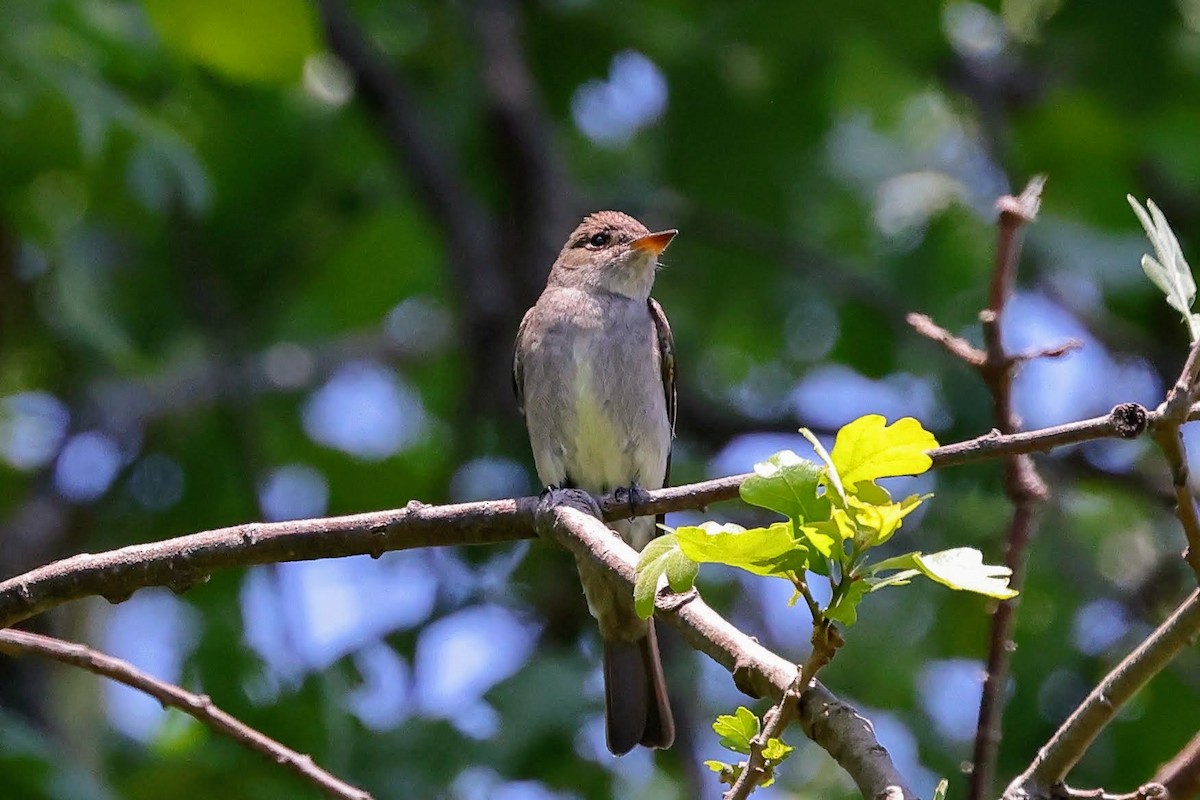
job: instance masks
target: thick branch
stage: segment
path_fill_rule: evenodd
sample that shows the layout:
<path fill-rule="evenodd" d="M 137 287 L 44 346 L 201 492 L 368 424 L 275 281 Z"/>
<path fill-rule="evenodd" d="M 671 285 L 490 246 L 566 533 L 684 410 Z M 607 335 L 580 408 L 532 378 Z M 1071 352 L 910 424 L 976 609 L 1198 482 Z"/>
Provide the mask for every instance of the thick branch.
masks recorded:
<path fill-rule="evenodd" d="M 415 501 L 404 508 L 339 517 L 271 523 L 249 523 L 96 554 L 81 554 L 40 567 L 0 583 L 0 629 L 67 602 L 87 596 L 104 596 L 116 603 L 147 586 L 167 586 L 181 592 L 219 569 L 269 563 L 370 554 L 425 547 L 497 543 L 533 537 L 531 513 L 538 501 L 533 497 L 443 506 L 427 506 Z M 993 433 L 931 451 L 935 467 L 971 462 L 1013 453 L 1048 450 L 1056 446 L 1107 437 L 1135 438 L 1156 415 L 1135 404 L 1124 404 L 1105 417 L 1009 436 Z M 742 474 L 694 484 L 651 491 L 647 502 L 638 504 L 639 514 L 652 515 L 702 507 L 738 497 L 738 489 L 748 475 Z M 599 499 L 606 521 L 628 516 L 628 502 L 608 496 Z M 1193 407 L 1192 415 L 1200 419 L 1200 409 Z"/>
<path fill-rule="evenodd" d="M 679 629 L 690 645 L 730 671 L 739 690 L 756 697 L 770 696 L 779 699 L 796 678 L 796 666 L 768 650 L 708 607 L 694 590 L 682 595 L 663 589 L 656 600 L 656 615 Z M 799 707 L 799 720 L 805 732 L 846 770 L 865 797 L 904 800 L 915 797 L 898 774 L 885 749 L 875 739 L 870 723 L 818 683 L 813 683 Z M 591 516 L 574 508 L 541 506 L 537 514 L 537 529 L 541 535 L 554 540 L 577 555 L 598 560 L 610 573 L 621 578 L 632 589 L 638 555 L 623 540 Z"/>
<path fill-rule="evenodd" d="M 1067 774 L 1107 724 L 1130 698 L 1153 677 L 1168 665 L 1181 650 L 1193 643 L 1200 634 L 1200 591 L 1196 591 L 1178 607 L 1175 612 L 1104 678 L 1040 751 L 1027 770 L 1010 785 L 1004 795 L 1005 800 L 1035 800 L 1053 797 L 1052 790 L 1064 781 Z"/>
<path fill-rule="evenodd" d="M 177 708 L 217 732 L 287 768 L 328 795 L 343 800 L 373 800 L 370 794 L 341 780 L 317 766 L 310 756 L 298 753 L 242 722 L 215 706 L 209 697 L 189 692 L 178 686 L 158 679 L 139 670 L 131 664 L 81 645 L 46 636 L 19 630 L 0 630 L 0 652 L 13 656 L 36 655 L 80 668 L 125 684 L 155 698 L 164 706 Z"/>

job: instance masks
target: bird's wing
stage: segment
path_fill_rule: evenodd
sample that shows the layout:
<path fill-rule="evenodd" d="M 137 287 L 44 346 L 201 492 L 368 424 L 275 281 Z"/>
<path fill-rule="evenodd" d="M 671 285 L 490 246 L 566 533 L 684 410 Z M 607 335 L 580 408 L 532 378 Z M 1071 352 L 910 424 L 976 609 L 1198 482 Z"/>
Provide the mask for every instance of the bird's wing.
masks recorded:
<path fill-rule="evenodd" d="M 648 308 L 656 330 L 660 360 L 660 367 L 668 417 L 673 438 L 675 430 L 677 414 L 676 368 L 675 346 L 672 332 L 666 316 L 660 304 L 652 298 L 648 299 Z M 664 487 L 668 481 L 670 472 L 670 456 L 668 452 L 666 475 L 664 477 Z"/>
<path fill-rule="evenodd" d="M 515 340 L 513 362 L 513 388 L 519 410 L 524 417 L 525 412 L 524 401 L 524 379 L 522 359 L 523 341 L 526 329 L 534 312 L 533 307 L 524 315 Z"/>

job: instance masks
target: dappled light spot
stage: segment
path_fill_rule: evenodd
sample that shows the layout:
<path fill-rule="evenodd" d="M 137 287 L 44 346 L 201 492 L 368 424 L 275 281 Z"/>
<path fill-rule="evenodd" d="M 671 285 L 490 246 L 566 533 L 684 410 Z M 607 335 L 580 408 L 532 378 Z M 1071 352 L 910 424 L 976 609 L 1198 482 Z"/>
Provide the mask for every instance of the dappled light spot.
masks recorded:
<path fill-rule="evenodd" d="M 411 671 L 406 660 L 385 643 L 379 642 L 355 652 L 353 659 L 356 668 L 362 679 L 362 684 L 349 693 L 346 699 L 348 707 L 367 727 L 379 731 L 393 729 L 410 715 L 412 702 L 410 691 Z"/>
<path fill-rule="evenodd" d="M 1078 320 L 1061 306 L 1041 293 L 1017 292 L 1005 310 L 1004 345 L 1009 352 L 1022 353 L 1060 344 L 1071 338 L 1081 341 L 1083 347 L 1062 357 L 1035 359 L 1023 365 L 1013 384 L 1013 403 L 1026 428 L 1040 428 L 1107 413 L 1115 405 L 1122 402 L 1137 402 L 1153 407 L 1162 396 L 1162 381 L 1145 359 L 1126 357 L 1115 360 Z"/>
<path fill-rule="evenodd" d="M 33 470 L 48 464 L 57 454 L 68 429 L 70 417 L 67 407 L 53 395 L 43 392 L 24 392 L 0 399 L 0 457 L 9 465 L 20 470 Z"/>
<path fill-rule="evenodd" d="M 615 147 L 626 145 L 639 130 L 649 126 L 663 114 L 667 106 L 668 90 L 665 76 L 651 60 L 639 52 L 629 50 L 616 54 L 612 60 L 608 79 L 588 81 L 576 90 L 571 102 L 572 114 L 579 129 L 596 144 Z"/>
<path fill-rule="evenodd" d="M 446 308 L 431 298 L 418 295 L 406 298 L 389 311 L 384 322 L 384 329 L 391 340 L 417 353 L 434 353 L 445 349 L 449 343 L 453 332 L 453 320 Z"/>
<path fill-rule="evenodd" d="M 1076 649 L 1085 655 L 1096 656 L 1106 652 L 1120 641 L 1129 630 L 1130 622 L 1125 607 L 1112 599 L 1100 599 L 1088 603 L 1075 613 L 1072 624 L 1072 642 Z"/>
<path fill-rule="evenodd" d="M 450 499 L 454 502 L 463 502 L 520 496 L 530 493 L 532 486 L 530 479 L 524 467 L 514 460 L 503 458 L 485 456 L 468 461 L 456 470 L 450 481 Z"/>
<path fill-rule="evenodd" d="M 101 649 L 114 657 L 123 659 L 156 678 L 173 683 L 179 683 L 184 662 L 199 641 L 200 629 L 199 613 L 185 602 L 163 589 L 148 589 L 136 593 L 128 601 L 112 607 L 105 621 Z M 102 681 L 107 716 L 113 727 L 125 735 L 143 742 L 153 741 L 167 718 L 167 712 L 159 702 L 149 695 L 114 681 Z M 189 686 L 202 691 L 201 687 Z"/>
<path fill-rule="evenodd" d="M 259 486 L 259 502 L 264 519 L 268 521 L 278 521 L 316 517 L 325 514 L 329 495 L 329 485 L 323 473 L 310 466 L 302 464 L 292 464 L 277 468 L 269 473 Z"/>
<path fill-rule="evenodd" d="M 93 431 L 79 434 L 70 439 L 59 454 L 54 473 L 55 485 L 60 494 L 72 501 L 82 503 L 94 501 L 105 493 L 116 476 L 122 461 L 117 442 L 103 433 Z"/>
<path fill-rule="evenodd" d="M 532 651 L 537 631 L 537 626 L 521 620 L 511 611 L 501 606 L 489 604 L 466 608 L 435 621 L 424 628 L 417 643 L 415 666 L 415 681 L 419 707 L 426 715 L 454 720 L 475 714 L 463 714 L 461 710 L 482 705 L 482 697 L 485 692 L 520 669 Z"/>
<path fill-rule="evenodd" d="M 420 396 L 410 384 L 391 369 L 375 362 L 364 361 L 349 364 L 339 369 L 326 384 L 311 395 L 303 410 L 303 423 L 306 433 L 316 442 L 368 461 L 382 460 L 418 443 L 426 432 L 428 422 Z"/>
<path fill-rule="evenodd" d="M 569 800 L 578 796 L 573 793 L 552 791 L 543 784 L 534 780 L 509 781 L 489 767 L 479 766 L 472 766 L 464 769 L 456 776 L 450 787 L 450 796 L 457 800 Z"/>
<path fill-rule="evenodd" d="M 246 641 L 285 682 L 294 681 L 311 669 L 324 669 L 347 654 L 376 643 L 381 636 L 415 626 L 428 619 L 436 599 L 439 576 L 424 552 L 399 552 L 385 554 L 377 560 L 365 557 L 281 564 L 272 569 L 258 568 L 251 570 L 242 586 L 241 603 Z"/>
<path fill-rule="evenodd" d="M 279 342 L 267 349 L 262 358 L 262 368 L 267 378 L 273 385 L 283 389 L 295 389 L 305 386 L 312 380 L 316 367 L 315 359 L 307 347 L 293 342 Z"/>
<path fill-rule="evenodd" d="M 353 76 L 342 62 L 331 54 L 324 52 L 310 54 L 305 60 L 303 68 L 303 86 L 306 94 L 322 104 L 334 108 L 342 107 L 352 99 L 355 89 Z"/>
<path fill-rule="evenodd" d="M 994 57 L 1002 51 L 1007 43 L 1007 33 L 1003 22 L 992 10 L 973 2 L 950 2 L 943 7 L 942 26 L 947 39 L 953 48 L 964 56 L 986 59 Z"/>
<path fill-rule="evenodd" d="M 792 392 L 793 413 L 805 424 L 823 430 L 834 430 L 865 414 L 879 414 L 890 420 L 908 416 L 914 417 L 927 428 L 936 430 L 949 424 L 949 417 L 934 386 L 929 380 L 907 373 L 895 373 L 879 380 L 873 380 L 844 365 L 830 364 L 811 369 L 801 380 Z"/>
<path fill-rule="evenodd" d="M 942 738 L 958 741 L 970 741 L 975 733 L 985 670 L 982 662 L 962 658 L 928 661 L 918 676 L 918 686 L 923 709 Z"/>

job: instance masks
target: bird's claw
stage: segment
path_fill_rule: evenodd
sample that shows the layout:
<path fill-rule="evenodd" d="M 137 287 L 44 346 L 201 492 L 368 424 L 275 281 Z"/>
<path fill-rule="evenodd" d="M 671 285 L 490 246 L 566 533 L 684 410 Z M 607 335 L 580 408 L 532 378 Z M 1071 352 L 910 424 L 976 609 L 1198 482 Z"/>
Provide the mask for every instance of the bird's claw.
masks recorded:
<path fill-rule="evenodd" d="M 651 500 L 649 493 L 636 484 L 616 487 L 613 492 L 614 500 L 619 504 L 627 504 L 629 508 L 629 519 L 633 519 L 639 516 L 638 507 L 648 505 Z"/>
<path fill-rule="evenodd" d="M 567 506 L 602 520 L 602 512 L 594 496 L 582 489 L 550 486 L 544 489 L 540 496 L 540 502 L 544 507 Z"/>

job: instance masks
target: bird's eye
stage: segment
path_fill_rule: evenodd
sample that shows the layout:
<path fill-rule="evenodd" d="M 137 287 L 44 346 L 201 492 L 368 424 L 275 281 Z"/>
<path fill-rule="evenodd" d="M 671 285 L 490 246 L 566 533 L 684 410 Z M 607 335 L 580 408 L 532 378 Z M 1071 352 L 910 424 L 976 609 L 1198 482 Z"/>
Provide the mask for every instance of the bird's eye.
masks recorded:
<path fill-rule="evenodd" d="M 608 231 L 601 231 L 591 236 L 589 240 L 589 245 L 596 248 L 606 247 L 610 243 L 611 237 Z"/>

